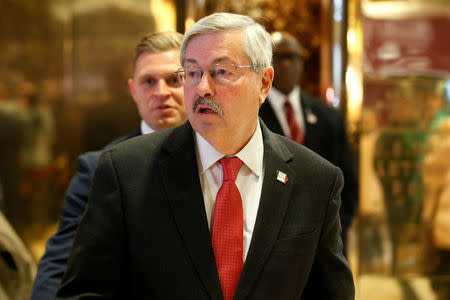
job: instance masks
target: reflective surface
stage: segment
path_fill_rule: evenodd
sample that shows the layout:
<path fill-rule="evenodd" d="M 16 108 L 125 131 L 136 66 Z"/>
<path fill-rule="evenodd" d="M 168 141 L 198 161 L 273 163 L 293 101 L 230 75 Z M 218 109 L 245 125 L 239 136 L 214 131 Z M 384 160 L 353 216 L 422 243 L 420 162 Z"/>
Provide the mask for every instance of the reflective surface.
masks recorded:
<path fill-rule="evenodd" d="M 127 88 L 127 80 L 130 75 L 135 45 L 145 33 L 159 29 L 175 29 L 175 6 L 174 1 L 152 1 L 152 6 L 148 0 L 121 1 L 71 0 L 50 1 L 0 0 L 2 10 L 0 40 L 2 47 L 0 59 L 0 161 L 1 209 L 37 260 L 42 255 L 45 241 L 56 229 L 60 209 L 67 186 L 76 169 L 76 157 L 86 151 L 100 149 L 111 141 L 138 128 L 140 119 Z M 157 17 L 153 14 L 152 9 L 158 9 Z"/>
<path fill-rule="evenodd" d="M 449 33 L 449 3 L 444 1 L 351 1 L 349 16 L 350 27 L 347 36 L 350 52 L 347 80 L 350 128 L 359 146 L 360 194 L 359 217 L 354 228 L 354 243 L 351 258 L 356 277 L 358 299 L 450 299 L 450 242 L 449 205 L 450 169 L 449 165 L 450 119 L 449 98 L 450 60 L 448 45 L 444 40 Z"/>
<path fill-rule="evenodd" d="M 372 80 L 366 77 L 365 88 L 365 104 L 362 117 L 363 127 L 360 143 L 361 196 L 358 229 L 358 270 L 360 278 L 376 275 L 396 278 L 403 294 L 416 293 L 409 281 L 415 278 L 423 278 L 433 294 L 442 293 L 441 299 L 448 299 L 448 291 L 450 275 L 450 223 L 448 218 L 450 211 L 450 163 L 448 157 L 450 150 L 450 99 L 448 95 L 448 81 L 442 78 L 424 77 L 391 77 L 385 80 Z M 409 296 L 403 299 L 422 299 Z"/>

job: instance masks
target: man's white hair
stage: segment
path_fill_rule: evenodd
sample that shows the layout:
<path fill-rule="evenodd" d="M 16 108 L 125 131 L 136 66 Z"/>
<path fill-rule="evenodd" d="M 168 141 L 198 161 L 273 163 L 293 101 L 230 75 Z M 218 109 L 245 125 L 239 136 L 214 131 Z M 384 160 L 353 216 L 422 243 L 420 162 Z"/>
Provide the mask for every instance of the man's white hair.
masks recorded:
<path fill-rule="evenodd" d="M 244 53 L 248 56 L 255 72 L 259 72 L 270 66 L 272 58 L 273 42 L 269 34 L 261 25 L 257 23 L 251 17 L 237 14 L 225 13 L 215 13 L 201 19 L 189 28 L 184 37 L 181 46 L 180 60 L 182 65 L 184 65 L 186 54 L 186 49 L 189 42 L 193 37 L 200 34 L 242 29 L 244 32 L 242 45 Z"/>

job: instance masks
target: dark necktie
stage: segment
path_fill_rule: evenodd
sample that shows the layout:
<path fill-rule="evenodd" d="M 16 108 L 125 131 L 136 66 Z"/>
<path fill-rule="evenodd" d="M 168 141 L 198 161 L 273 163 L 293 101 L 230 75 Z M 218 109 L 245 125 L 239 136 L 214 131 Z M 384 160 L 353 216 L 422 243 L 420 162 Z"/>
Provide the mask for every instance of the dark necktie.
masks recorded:
<path fill-rule="evenodd" d="M 304 145 L 304 137 L 303 133 L 298 124 L 295 118 L 295 116 L 293 108 L 291 104 L 288 99 L 286 99 L 285 104 L 285 109 L 286 117 L 290 131 L 291 137 L 292 140 L 300 144 Z"/>
<path fill-rule="evenodd" d="M 238 173 L 243 163 L 238 157 L 224 157 L 218 161 L 222 165 L 223 175 L 223 182 L 217 194 L 214 211 L 212 230 L 212 242 L 218 271 L 222 289 L 225 300 L 232 300 L 238 283 L 243 266 L 243 219 L 242 202 L 240 194 L 235 182 Z"/>

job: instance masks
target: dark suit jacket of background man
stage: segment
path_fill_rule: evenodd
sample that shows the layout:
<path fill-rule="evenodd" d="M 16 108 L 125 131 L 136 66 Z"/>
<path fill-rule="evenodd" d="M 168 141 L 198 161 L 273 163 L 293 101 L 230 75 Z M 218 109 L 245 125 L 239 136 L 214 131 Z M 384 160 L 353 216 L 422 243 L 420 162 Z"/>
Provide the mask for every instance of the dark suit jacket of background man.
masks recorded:
<path fill-rule="evenodd" d="M 181 126 L 128 140 L 103 153 L 95 173 L 86 212 L 81 221 L 61 287 L 57 299 L 93 299 L 99 295 L 108 299 L 222 299 L 220 284 L 214 257 L 199 177 L 192 128 L 188 122 Z M 302 294 L 304 299 L 354 299 L 354 286 L 351 272 L 342 252 L 339 216 L 340 196 L 343 180 L 340 170 L 308 149 L 269 131 L 260 120 L 263 134 L 265 170 L 262 193 L 251 243 L 234 299 L 299 299 Z M 277 180 L 278 170 L 288 175 L 287 183 Z"/>
<path fill-rule="evenodd" d="M 59 229 L 56 234 L 49 239 L 46 245 L 46 251 L 39 263 L 39 267 L 33 288 L 31 300 L 43 300 L 54 299 L 63 274 L 66 270 L 66 266 L 70 250 L 72 246 L 76 231 L 85 208 L 88 197 L 88 193 L 91 182 L 101 154 L 105 150 L 121 142 L 141 134 L 140 128 L 126 136 L 118 139 L 105 146 L 104 150 L 88 152 L 79 156 L 78 161 L 78 170 L 71 182 L 67 190 L 61 212 Z"/>
<path fill-rule="evenodd" d="M 342 193 L 342 205 L 340 211 L 343 233 L 343 238 L 345 243 L 347 231 L 356 212 L 358 204 L 358 184 L 357 175 L 354 168 L 346 134 L 345 123 L 340 113 L 327 105 L 322 101 L 302 91 L 300 100 L 306 129 L 305 142 L 305 146 L 337 166 L 342 170 L 345 180 L 345 184 Z M 274 132 L 279 134 L 284 135 L 280 124 L 268 100 L 266 100 L 260 108 L 259 114 L 269 129 Z"/>

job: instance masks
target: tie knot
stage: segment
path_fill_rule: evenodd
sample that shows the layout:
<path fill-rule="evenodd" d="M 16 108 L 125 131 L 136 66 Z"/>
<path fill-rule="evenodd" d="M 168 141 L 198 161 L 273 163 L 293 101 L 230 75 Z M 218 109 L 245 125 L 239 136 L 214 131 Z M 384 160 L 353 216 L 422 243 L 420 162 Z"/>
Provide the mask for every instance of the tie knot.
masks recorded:
<path fill-rule="evenodd" d="M 287 110 L 293 112 L 293 107 L 288 98 L 286 98 L 284 104 L 285 110 Z"/>
<path fill-rule="evenodd" d="M 219 160 L 219 162 L 222 166 L 223 172 L 223 181 L 230 180 L 234 182 L 240 169 L 243 164 L 243 163 L 238 157 L 232 156 L 234 157 L 224 157 Z"/>

